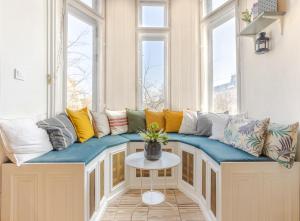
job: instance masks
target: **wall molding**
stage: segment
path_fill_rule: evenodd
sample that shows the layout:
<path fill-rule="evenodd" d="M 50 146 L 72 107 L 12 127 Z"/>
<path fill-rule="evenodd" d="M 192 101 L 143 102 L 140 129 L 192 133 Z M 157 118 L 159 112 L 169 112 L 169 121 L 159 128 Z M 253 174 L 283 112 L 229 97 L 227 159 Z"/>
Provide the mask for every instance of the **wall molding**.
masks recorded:
<path fill-rule="evenodd" d="M 47 54 L 47 82 L 48 80 L 47 95 L 48 99 L 47 100 L 47 113 L 48 117 L 54 116 L 55 112 L 55 81 L 56 59 L 56 24 L 56 0 L 47 0 Z"/>

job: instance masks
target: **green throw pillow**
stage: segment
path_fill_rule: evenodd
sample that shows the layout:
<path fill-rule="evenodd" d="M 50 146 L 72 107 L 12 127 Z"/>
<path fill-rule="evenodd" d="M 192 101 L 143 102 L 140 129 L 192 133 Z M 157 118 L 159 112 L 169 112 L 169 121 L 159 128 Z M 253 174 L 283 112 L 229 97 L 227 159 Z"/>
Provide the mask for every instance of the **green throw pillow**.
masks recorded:
<path fill-rule="evenodd" d="M 138 111 L 127 109 L 126 109 L 128 121 L 128 133 L 136 133 L 142 130 L 145 130 L 146 126 L 145 113 L 143 110 Z"/>

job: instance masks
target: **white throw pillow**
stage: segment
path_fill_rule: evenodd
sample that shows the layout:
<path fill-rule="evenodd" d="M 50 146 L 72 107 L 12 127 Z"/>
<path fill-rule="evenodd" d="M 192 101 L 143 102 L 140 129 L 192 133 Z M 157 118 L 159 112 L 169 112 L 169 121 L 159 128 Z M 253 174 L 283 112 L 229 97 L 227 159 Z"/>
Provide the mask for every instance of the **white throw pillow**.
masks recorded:
<path fill-rule="evenodd" d="M 224 130 L 228 123 L 229 119 L 229 115 L 227 114 L 218 114 L 210 113 L 209 112 L 208 117 L 212 122 L 212 135 L 208 138 L 210 139 L 222 141 L 224 138 Z"/>
<path fill-rule="evenodd" d="M 112 135 L 116 135 L 120 134 L 127 133 L 128 129 L 128 122 L 126 112 L 126 110 L 118 111 L 105 110 L 109 121 L 109 124 L 111 132 Z"/>
<path fill-rule="evenodd" d="M 4 148 L 6 154 L 10 160 L 18 165 L 18 166 L 25 162 L 42 155 L 52 150 L 53 149 L 46 131 L 38 127 L 35 122 L 31 119 L 15 119 L 13 120 L 0 120 L 0 140 L 1 144 Z"/>
<path fill-rule="evenodd" d="M 91 112 L 92 116 L 94 129 L 95 133 L 95 135 L 99 138 L 103 137 L 109 134 L 110 134 L 110 128 L 108 118 L 106 114 L 102 112 Z"/>
<path fill-rule="evenodd" d="M 183 118 L 179 131 L 179 133 L 186 134 L 195 134 L 197 131 L 197 112 L 195 111 L 188 110 L 184 110 L 183 113 Z"/>

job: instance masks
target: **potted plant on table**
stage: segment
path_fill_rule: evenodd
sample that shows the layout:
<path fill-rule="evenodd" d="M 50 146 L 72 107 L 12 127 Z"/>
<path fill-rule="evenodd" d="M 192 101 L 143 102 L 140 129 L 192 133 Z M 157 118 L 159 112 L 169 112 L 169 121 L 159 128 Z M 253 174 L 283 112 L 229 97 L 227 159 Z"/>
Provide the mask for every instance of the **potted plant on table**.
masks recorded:
<path fill-rule="evenodd" d="M 143 139 L 145 141 L 144 154 L 146 159 L 149 160 L 154 161 L 160 159 L 162 151 L 161 144 L 166 145 L 168 142 L 168 137 L 166 133 L 164 133 L 162 129 L 159 129 L 159 124 L 155 122 L 151 124 L 150 125 L 147 130 L 139 132 L 139 134 Z"/>

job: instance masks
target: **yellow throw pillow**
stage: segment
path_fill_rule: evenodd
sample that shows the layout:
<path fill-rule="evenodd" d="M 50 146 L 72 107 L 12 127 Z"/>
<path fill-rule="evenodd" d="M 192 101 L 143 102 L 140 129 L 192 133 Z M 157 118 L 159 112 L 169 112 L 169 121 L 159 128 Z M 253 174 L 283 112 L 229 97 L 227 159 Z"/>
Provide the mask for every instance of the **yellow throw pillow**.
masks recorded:
<path fill-rule="evenodd" d="M 77 111 L 69 110 L 71 109 L 66 109 L 66 111 L 75 129 L 76 133 L 78 137 L 79 142 L 83 143 L 84 142 L 91 138 L 95 135 L 92 123 L 91 122 L 89 115 L 89 112 L 87 108 L 83 108 L 83 109 Z"/>
<path fill-rule="evenodd" d="M 146 109 L 145 111 L 146 123 L 148 129 L 150 125 L 155 122 L 158 123 L 159 127 L 159 129 L 163 129 L 163 131 L 165 127 L 165 123 L 164 112 L 158 112 L 150 111 Z"/>
<path fill-rule="evenodd" d="M 183 116 L 183 112 L 181 111 L 172 111 L 166 110 L 164 111 L 165 115 L 165 121 L 166 123 L 165 128 L 165 132 L 178 132 L 180 128 L 182 122 Z"/>

